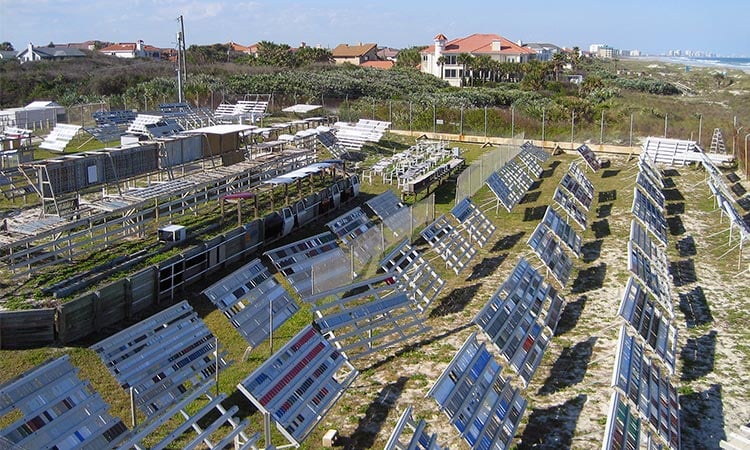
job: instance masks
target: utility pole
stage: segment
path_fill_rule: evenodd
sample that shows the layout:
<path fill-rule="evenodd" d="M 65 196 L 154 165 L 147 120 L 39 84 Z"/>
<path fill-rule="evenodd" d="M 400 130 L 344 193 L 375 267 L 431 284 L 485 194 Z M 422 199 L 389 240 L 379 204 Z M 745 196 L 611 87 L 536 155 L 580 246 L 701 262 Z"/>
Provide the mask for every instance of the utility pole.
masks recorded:
<path fill-rule="evenodd" d="M 183 15 L 181 14 L 177 19 L 180 23 L 180 30 L 177 35 L 177 73 L 178 95 L 178 102 L 182 103 L 184 99 L 183 91 L 185 82 L 187 78 L 186 59 L 186 52 Z"/>

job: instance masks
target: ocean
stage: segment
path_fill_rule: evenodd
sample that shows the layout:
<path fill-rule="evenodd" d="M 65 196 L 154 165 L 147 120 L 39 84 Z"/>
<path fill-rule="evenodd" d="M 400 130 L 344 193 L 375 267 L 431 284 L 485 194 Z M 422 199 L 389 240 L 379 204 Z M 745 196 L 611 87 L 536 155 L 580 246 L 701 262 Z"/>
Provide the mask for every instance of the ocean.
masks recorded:
<path fill-rule="evenodd" d="M 695 67 L 710 67 L 741 70 L 746 72 L 750 72 L 750 58 L 742 57 L 722 57 L 704 58 L 682 57 L 652 56 L 645 56 L 640 59 L 659 61 Z"/>

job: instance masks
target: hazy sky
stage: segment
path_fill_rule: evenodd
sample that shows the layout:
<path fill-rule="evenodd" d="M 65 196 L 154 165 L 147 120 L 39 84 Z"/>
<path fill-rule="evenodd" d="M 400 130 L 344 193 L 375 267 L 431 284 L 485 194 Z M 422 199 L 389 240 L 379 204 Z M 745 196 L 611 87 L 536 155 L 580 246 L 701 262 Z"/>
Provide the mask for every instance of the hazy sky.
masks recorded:
<path fill-rule="evenodd" d="M 443 33 L 450 39 L 476 33 L 496 33 L 514 41 L 549 42 L 562 46 L 586 49 L 593 43 L 607 44 L 618 49 L 635 49 L 654 54 L 672 49 L 711 51 L 727 56 L 750 56 L 750 0 L 716 0 L 707 2 L 694 0 L 567 0 L 485 1 L 363 0 L 290 1 L 134 0 L 0 0 L 0 41 L 10 41 L 18 50 L 31 42 L 37 45 L 95 40 L 131 43 L 138 39 L 159 47 L 173 47 L 178 26 L 177 17 L 183 14 L 187 45 L 236 42 L 246 45 L 265 40 L 297 46 L 300 42 L 332 48 L 341 43 L 373 42 L 398 48 L 416 45 L 429 45 L 436 34 Z"/>

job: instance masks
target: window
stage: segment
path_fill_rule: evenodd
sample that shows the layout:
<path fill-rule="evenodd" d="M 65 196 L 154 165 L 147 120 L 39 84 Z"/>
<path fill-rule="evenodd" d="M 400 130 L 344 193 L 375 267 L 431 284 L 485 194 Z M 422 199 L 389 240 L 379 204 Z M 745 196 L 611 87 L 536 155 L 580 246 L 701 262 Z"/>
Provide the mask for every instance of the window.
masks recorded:
<path fill-rule="evenodd" d="M 457 73 L 456 69 L 445 69 L 444 74 L 445 78 L 456 78 Z"/>
<path fill-rule="evenodd" d="M 448 64 L 453 65 L 457 64 L 457 56 L 455 55 L 445 55 L 445 64 Z"/>
<path fill-rule="evenodd" d="M 422 60 L 423 62 L 427 62 L 428 58 L 428 56 L 426 55 L 422 55 Z"/>

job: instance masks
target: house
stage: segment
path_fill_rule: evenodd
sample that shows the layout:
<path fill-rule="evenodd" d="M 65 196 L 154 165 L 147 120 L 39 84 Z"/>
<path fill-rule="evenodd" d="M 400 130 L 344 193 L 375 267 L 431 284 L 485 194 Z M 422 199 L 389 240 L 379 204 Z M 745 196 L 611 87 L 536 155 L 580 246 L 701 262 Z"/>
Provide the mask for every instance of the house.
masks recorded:
<path fill-rule="evenodd" d="M 34 47 L 32 43 L 29 43 L 26 49 L 22 50 L 17 53 L 17 57 L 22 63 L 32 61 L 74 58 L 85 57 L 85 54 L 79 50 L 74 48 L 58 47 Z"/>
<path fill-rule="evenodd" d="M 395 64 L 395 62 L 390 60 L 385 60 L 387 61 L 367 61 L 359 65 L 362 67 L 367 67 L 381 69 L 387 69 L 385 70 L 392 68 Z"/>
<path fill-rule="evenodd" d="M 521 46 L 497 34 L 473 34 L 467 37 L 450 40 L 442 33 L 435 36 L 433 44 L 420 52 L 422 59 L 420 67 L 421 71 L 444 79 L 454 86 L 461 86 L 464 67 L 459 61 L 458 55 L 465 53 L 474 56 L 486 55 L 498 62 L 523 63 L 535 59 L 536 53 L 532 49 Z"/>
<path fill-rule="evenodd" d="M 135 58 L 144 58 L 161 59 L 162 49 L 149 45 L 144 44 L 143 40 L 139 40 L 134 43 L 118 43 L 107 46 L 99 50 L 100 53 L 121 58 L 126 58 L 130 59 Z"/>
<path fill-rule="evenodd" d="M 400 50 L 388 47 L 383 47 L 378 50 L 376 54 L 379 60 L 384 61 L 396 61 L 399 51 Z"/>
<path fill-rule="evenodd" d="M 373 43 L 357 44 L 359 45 L 339 44 L 332 52 L 332 56 L 336 64 L 350 63 L 356 65 L 360 65 L 365 62 L 378 60 L 377 53 L 377 45 Z"/>
<path fill-rule="evenodd" d="M 246 46 L 231 41 L 227 44 L 231 52 L 241 53 L 257 57 L 258 53 L 258 43 Z"/>
<path fill-rule="evenodd" d="M 0 60 L 13 60 L 17 58 L 17 52 L 15 51 L 0 51 Z"/>
<path fill-rule="evenodd" d="M 56 47 L 62 46 L 68 48 L 76 48 L 80 50 L 85 50 L 92 51 L 97 49 L 97 47 L 105 47 L 110 45 L 113 43 L 94 40 L 89 40 L 79 43 L 69 43 L 60 45 L 56 45 Z"/>
<path fill-rule="evenodd" d="M 559 53 L 563 53 L 563 49 L 553 44 L 549 43 L 523 43 L 522 46 L 532 49 L 536 54 L 536 59 L 540 61 L 548 61 L 552 60 L 553 56 Z"/>

